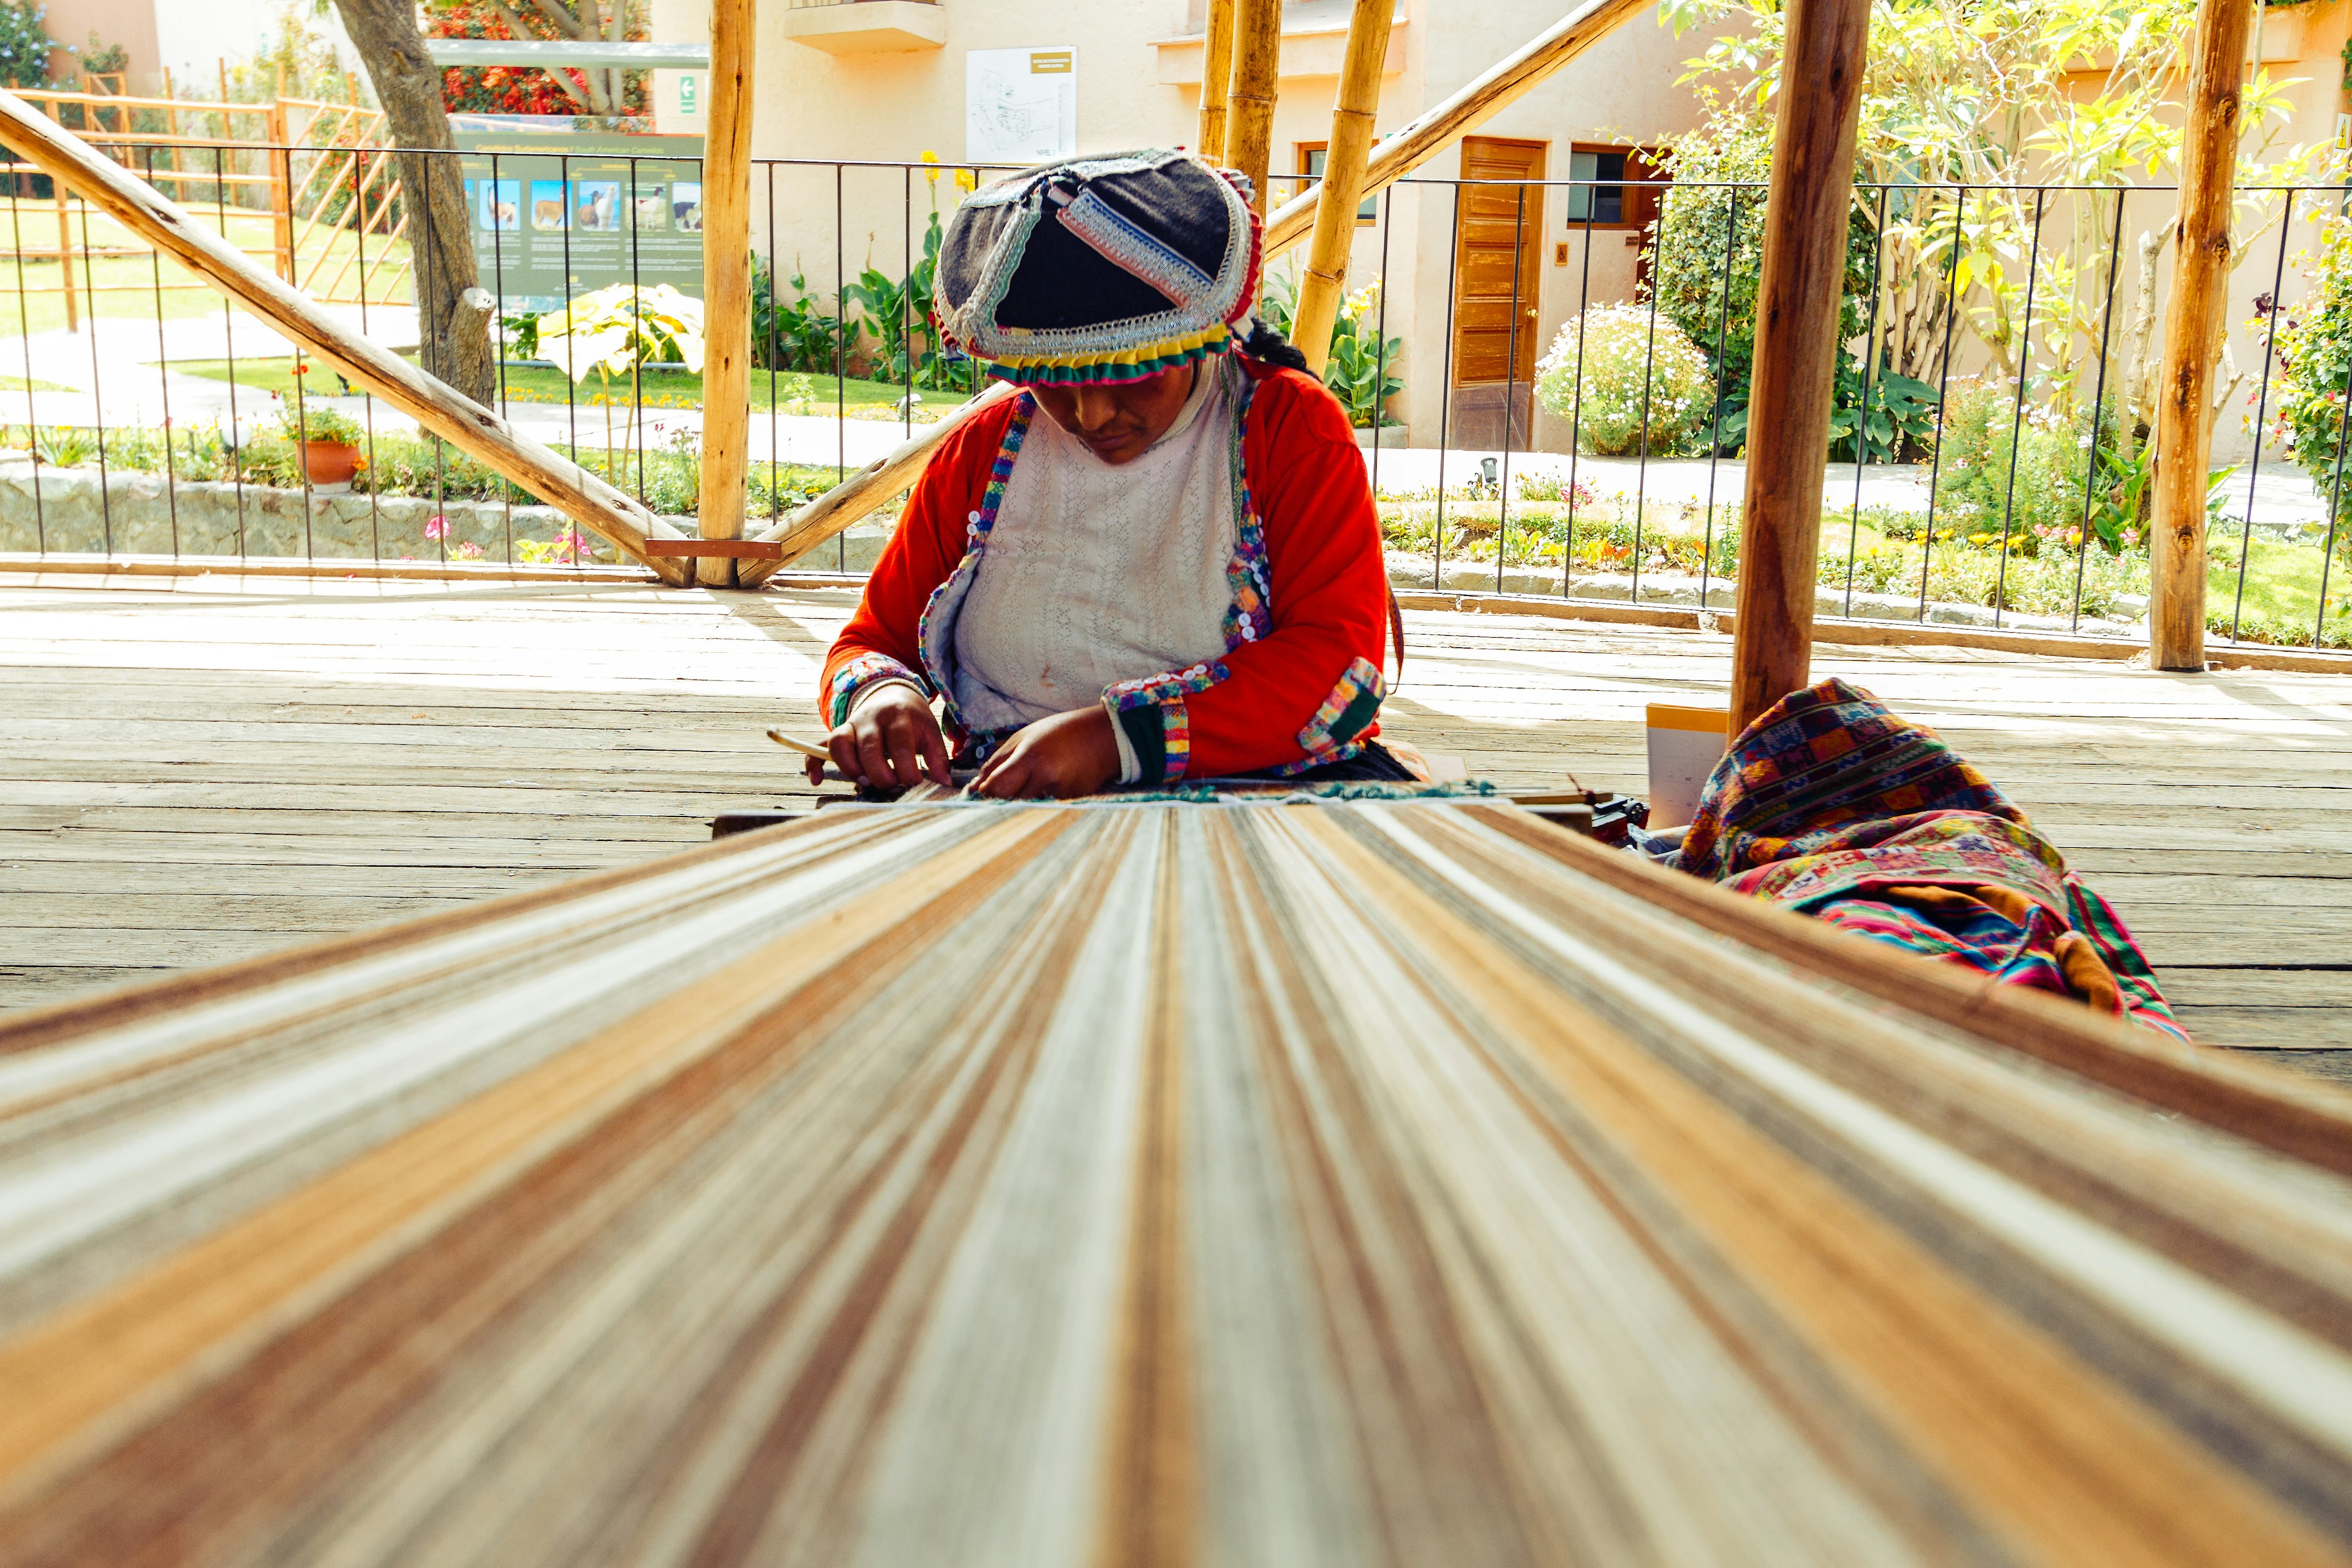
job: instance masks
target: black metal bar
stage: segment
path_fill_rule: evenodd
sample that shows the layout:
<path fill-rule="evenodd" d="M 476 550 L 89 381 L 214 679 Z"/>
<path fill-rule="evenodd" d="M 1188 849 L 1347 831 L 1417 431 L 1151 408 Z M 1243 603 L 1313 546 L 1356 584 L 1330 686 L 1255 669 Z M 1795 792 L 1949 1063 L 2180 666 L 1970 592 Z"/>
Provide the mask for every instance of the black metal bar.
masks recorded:
<path fill-rule="evenodd" d="M 1858 542 L 1859 515 L 1868 446 L 1868 400 L 1877 353 L 1876 329 L 1888 190 L 1881 185 L 1871 277 L 1871 304 L 1866 324 L 1864 357 L 1854 439 L 1855 476 L 1854 497 L 1850 518 L 1848 559 L 1843 617 L 1853 619 L 1853 597 Z"/>
<path fill-rule="evenodd" d="M 904 436 L 910 437 L 915 394 L 915 363 L 908 311 L 913 278 L 911 253 L 911 169 L 902 170 L 902 265 L 904 268 L 899 290 L 901 348 L 906 363 L 905 401 L 902 406 Z"/>
<path fill-rule="evenodd" d="M 432 184 L 438 163 L 429 153 L 420 163 L 425 177 L 425 189 L 419 212 L 420 228 L 424 243 L 423 255 L 434 256 L 432 221 Z M 436 433 L 431 436 L 434 457 L 434 512 L 446 538 L 446 501 L 445 444 Z M 421 329 L 433 321 L 432 303 L 425 282 L 427 273 L 415 264 L 418 250 L 412 244 L 411 256 L 412 298 L 417 308 Z M 496 197 L 494 185 L 488 197 L 495 219 Z M 473 214 L 467 215 L 469 245 Z M 461 166 L 457 173 L 461 195 L 463 189 Z M 420 437 L 426 433 L 419 426 Z M 443 371 L 455 368 L 444 364 Z M 502 323 L 496 328 L 502 334 Z M 421 342 L 425 334 L 420 331 Z"/>
<path fill-rule="evenodd" d="M 166 494 L 173 561 L 180 556 L 180 539 L 176 506 L 176 464 L 172 444 L 173 425 L 169 404 L 169 370 L 160 268 L 160 249 L 150 248 L 159 355 L 157 368 L 163 418 Z M 153 183 L 154 148 L 151 145 L 145 149 L 146 172 L 151 186 Z"/>
<path fill-rule="evenodd" d="M 380 502 L 380 471 L 377 466 L 373 394 L 362 389 L 367 446 L 368 484 L 371 521 L 371 560 L 383 560 Z M 362 160 L 356 149 L 350 164 L 356 223 L 354 229 L 355 258 L 359 281 L 361 326 L 362 338 L 368 334 L 368 280 L 364 249 L 366 216 L 361 174 Z"/>
<path fill-rule="evenodd" d="M 1637 479 L 1634 537 L 1629 599 L 1633 604 L 1640 603 L 1640 578 L 1643 559 L 1643 536 L 1646 510 L 1646 464 L 1650 442 L 1648 425 L 1652 407 L 1657 313 L 1657 293 L 1654 276 L 1649 290 L 1649 320 L 1645 342 L 1643 384 L 1642 399 L 1642 430 L 1637 456 Z M 1663 209 L 1666 194 L 1661 192 L 1658 232 L 1663 236 Z"/>
<path fill-rule="evenodd" d="M 640 255 L 640 226 L 638 159 L 632 157 L 628 160 L 629 185 L 628 205 L 633 313 L 641 324 L 643 313 Z M 645 410 L 642 384 L 644 338 L 641 331 L 637 339 L 638 351 L 632 360 L 633 425 L 637 498 L 641 504 L 650 505 L 646 491 L 644 466 Z"/>
<path fill-rule="evenodd" d="M 2315 625 L 2315 649 L 2322 647 L 2334 544 L 2336 536 L 2347 445 L 2352 445 L 2352 397 L 2339 404 L 2339 429 L 2338 448 L 2330 488 L 2327 528 L 2324 542 Z M 2347 186 L 2347 200 L 2352 202 L 2352 186 Z"/>
<path fill-rule="evenodd" d="M 86 289 L 90 304 L 88 324 L 92 369 L 91 391 L 100 484 L 101 516 L 104 554 L 110 559 L 113 552 L 109 474 L 103 396 L 100 378 L 99 326 L 96 290 L 92 288 Z M 95 277 L 87 261 L 91 248 L 88 232 L 89 203 L 85 201 L 80 205 L 79 216 L 85 261 L 83 274 L 86 285 Z M 61 257 L 61 270 L 71 266 L 70 257 Z"/>
<path fill-rule="evenodd" d="M 227 295 L 222 295 L 230 416 L 229 440 L 225 444 L 236 495 L 237 517 L 237 556 L 242 564 L 247 554 L 247 532 L 243 476 L 243 437 L 236 405 L 237 385 L 233 338 L 234 308 Z M 216 216 L 226 243 L 229 233 L 226 203 L 225 149 L 215 148 Z"/>
<path fill-rule="evenodd" d="M 1924 532 L 1918 624 L 1926 623 L 1930 569 L 1935 535 L 1934 523 L 1940 469 L 1941 446 L 1946 422 L 1952 342 L 1960 300 L 1956 283 L 1964 225 L 1964 206 L 1968 186 L 1959 186 L 1955 196 L 1952 240 L 1947 277 L 1948 317 L 1939 370 L 1936 439 L 1931 459 L 1927 521 Z"/>
<path fill-rule="evenodd" d="M 2253 512 L 2267 405 L 2268 380 L 2273 361 L 2284 262 L 2292 223 L 2294 200 L 2290 193 L 2282 216 L 2280 242 L 2266 322 L 2264 360 L 2258 393 L 2253 447 L 2250 462 L 2246 514 L 2242 521 L 2241 557 L 2230 634 L 2232 642 L 2238 639 L 2249 560 Z"/>
<path fill-rule="evenodd" d="M 772 524 L 781 522 L 781 505 L 778 371 L 779 346 L 776 325 L 779 310 L 781 280 L 777 265 L 774 185 L 774 168 L 771 164 L 767 175 L 770 306 L 768 344 L 771 405 L 771 426 L 770 482 Z"/>
<path fill-rule="evenodd" d="M 1381 234 L 1379 306 L 1376 320 L 1375 375 L 1370 481 L 1377 510 L 1379 496 L 1379 472 L 1385 404 L 1385 322 L 1390 260 L 1390 241 L 1392 229 L 1392 207 L 1384 192 L 1375 196 Z"/>
<path fill-rule="evenodd" d="M 2091 515 L 2095 489 L 2098 482 L 2099 441 L 2104 406 L 2104 385 L 2109 365 L 2114 293 L 2117 273 L 2127 191 L 2118 190 L 2110 259 L 2102 310 L 2099 368 L 2095 378 L 2092 426 L 2087 457 L 2084 512 L 2077 542 L 2077 566 L 2070 620 L 2070 633 L 2078 630 L 2085 566 L 2092 531 Z"/>
<path fill-rule="evenodd" d="M 838 164 L 835 168 L 836 302 L 837 328 L 835 335 L 837 484 L 845 479 L 845 359 L 849 331 L 845 289 L 845 258 L 844 171 Z M 836 534 L 836 570 L 845 571 L 845 534 Z"/>
<path fill-rule="evenodd" d="M 1588 184 L 1583 235 L 1574 387 L 1572 392 L 1569 493 L 1569 517 L 1563 550 L 1562 598 L 1569 598 L 1573 551 L 1579 460 L 1580 450 L 1580 424 L 1583 358 L 1589 326 L 1591 272 L 1595 198 L 1593 186 Z"/>
<path fill-rule="evenodd" d="M 1439 439 L 1435 510 L 1433 537 L 1433 590 L 1442 591 L 1444 563 L 1444 515 L 1445 500 L 1444 478 L 1450 410 L 1454 396 L 1454 381 L 1455 300 L 1458 279 L 1462 193 L 1458 181 L 1454 186 L 1450 247 L 1444 363 L 1442 367 Z"/>
<path fill-rule="evenodd" d="M 34 462 L 33 489 L 36 518 L 36 554 L 47 554 L 45 509 L 41 492 L 41 463 L 37 421 L 37 414 L 30 346 L 29 316 L 24 271 L 24 239 L 21 227 L 20 195 L 23 180 L 12 180 L 9 197 L 13 252 L 20 317 L 20 342 L 24 354 L 28 447 Z"/>
<path fill-rule="evenodd" d="M 2013 407 L 2012 447 L 2006 482 L 2000 550 L 1994 605 L 1996 629 L 2000 626 L 2004 611 L 2006 563 L 2010 554 L 2010 536 L 2013 521 L 2015 478 L 2021 447 L 2022 403 L 2031 365 L 2032 313 L 2038 274 L 2038 251 L 2046 193 L 2037 189 L 2025 305 L 2020 331 L 2017 387 Z"/>
<path fill-rule="evenodd" d="M 497 205 L 499 155 L 495 152 L 488 156 L 492 223 L 494 277 L 499 343 L 498 392 L 501 417 L 511 422 L 510 402 L 507 382 L 506 312 L 503 282 L 502 227 L 499 220 Z M 503 514 L 504 560 L 509 566 L 513 564 L 512 484 L 500 475 L 499 484 Z M 440 542 L 442 563 L 448 560 L 446 517 Z M 516 206 L 518 226 L 525 197 L 519 184 Z"/>
<path fill-rule="evenodd" d="M 1496 537 L 1496 592 L 1503 592 L 1505 561 L 1507 552 L 1507 528 L 1509 489 L 1509 462 L 1515 410 L 1517 345 L 1520 315 L 1519 295 L 1524 251 L 1525 185 L 1518 186 L 1515 216 L 1511 310 L 1507 338 L 1507 377 L 1503 411 L 1500 475 L 1498 482 L 1498 522 Z"/>
<path fill-rule="evenodd" d="M 572 271 L 572 243 L 573 215 L 568 155 L 559 155 L 559 190 L 562 205 L 562 251 L 563 266 L 563 297 L 568 335 L 576 323 L 571 321 L 569 312 L 577 282 Z M 565 388 L 569 447 L 567 454 L 575 464 L 580 460 L 577 427 L 576 379 L 572 371 L 576 362 L 576 336 L 566 335 L 566 362 L 562 369 Z M 566 525 L 565 533 L 573 531 Z"/>
<path fill-rule="evenodd" d="M 1712 531 L 1725 384 L 1725 354 L 1727 337 L 1728 303 L 1737 243 L 1739 187 L 1735 186 L 1729 192 L 1717 348 L 1715 364 L 1717 391 L 1709 435 L 1708 484 L 1703 531 L 1702 582 L 1696 607 L 1702 615 L 1707 609 L 1711 581 Z"/>

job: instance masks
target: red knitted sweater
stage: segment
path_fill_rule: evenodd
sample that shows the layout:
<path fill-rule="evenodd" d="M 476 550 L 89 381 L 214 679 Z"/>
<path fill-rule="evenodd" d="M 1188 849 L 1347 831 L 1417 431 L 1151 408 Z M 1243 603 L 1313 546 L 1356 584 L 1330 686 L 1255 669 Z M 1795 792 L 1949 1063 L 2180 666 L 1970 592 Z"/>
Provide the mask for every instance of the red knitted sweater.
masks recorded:
<path fill-rule="evenodd" d="M 1223 657 L 1181 671 L 1143 672 L 1104 694 L 1152 782 L 1273 769 L 1292 771 L 1351 755 L 1376 733 L 1389 599 L 1381 537 L 1361 454 L 1338 400 L 1310 376 L 1244 358 L 1240 363 L 1255 383 L 1243 429 L 1244 479 L 1262 539 L 1266 604 L 1246 589 L 1237 595 L 1236 634 Z M 927 469 L 870 577 L 858 609 L 830 650 L 819 698 L 829 723 L 842 723 L 859 689 L 879 679 L 913 679 L 936 694 L 940 674 L 922 658 L 923 615 L 984 529 L 974 515 L 993 519 L 987 493 L 1020 398 L 1009 399 L 950 437 Z M 968 752 L 972 749 L 950 713 L 950 736 Z"/>

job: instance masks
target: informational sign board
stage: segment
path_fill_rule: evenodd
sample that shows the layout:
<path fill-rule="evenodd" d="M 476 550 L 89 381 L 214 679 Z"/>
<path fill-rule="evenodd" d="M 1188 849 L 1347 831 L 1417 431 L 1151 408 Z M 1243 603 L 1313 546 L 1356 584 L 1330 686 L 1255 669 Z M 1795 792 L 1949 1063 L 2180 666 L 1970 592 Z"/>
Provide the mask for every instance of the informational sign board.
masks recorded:
<path fill-rule="evenodd" d="M 501 298 L 503 313 L 553 310 L 578 295 L 617 283 L 668 284 L 698 300 L 702 295 L 700 137 L 618 134 L 459 132 L 467 205 L 482 285 Z"/>
<path fill-rule="evenodd" d="M 1075 155 L 1077 147 L 1076 51 L 1075 47 L 970 50 L 967 56 L 967 160 L 972 163 L 1022 166 Z"/>

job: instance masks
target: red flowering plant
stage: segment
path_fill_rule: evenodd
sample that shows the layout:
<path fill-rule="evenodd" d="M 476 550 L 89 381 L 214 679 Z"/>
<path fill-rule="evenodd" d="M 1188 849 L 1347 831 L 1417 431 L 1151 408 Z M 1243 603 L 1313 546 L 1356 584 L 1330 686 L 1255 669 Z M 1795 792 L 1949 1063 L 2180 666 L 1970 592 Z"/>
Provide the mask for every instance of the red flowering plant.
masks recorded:
<path fill-rule="evenodd" d="M 623 72 L 620 101 L 609 101 L 601 80 L 592 81 L 588 72 L 567 68 L 555 74 L 542 69 L 491 66 L 446 68 L 442 74 L 445 106 L 449 112 L 541 115 L 604 114 L 645 114 L 650 110 L 649 74 L 643 71 Z M 518 12 L 489 0 L 436 0 L 427 19 L 427 37 L 501 40 L 518 38 L 512 25 L 520 24 L 523 41 L 566 41 L 572 37 L 537 9 Z M 576 0 L 584 9 L 578 25 L 581 36 L 600 37 L 604 32 L 595 0 Z M 642 40 L 646 32 L 639 16 L 624 29 L 632 40 Z"/>

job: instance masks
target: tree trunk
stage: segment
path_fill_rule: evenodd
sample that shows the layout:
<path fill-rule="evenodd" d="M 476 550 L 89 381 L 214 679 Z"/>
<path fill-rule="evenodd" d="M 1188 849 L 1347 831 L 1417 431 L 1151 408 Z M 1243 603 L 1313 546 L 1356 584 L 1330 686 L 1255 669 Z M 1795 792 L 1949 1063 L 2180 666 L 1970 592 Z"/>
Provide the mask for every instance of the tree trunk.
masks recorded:
<path fill-rule="evenodd" d="M 442 79 L 415 26 L 414 0 L 334 0 L 345 29 L 360 53 L 383 108 L 394 144 L 405 150 L 401 155 L 402 183 L 410 209 L 409 231 L 424 369 L 478 404 L 492 403 L 495 379 L 488 327 L 492 300 L 479 286 L 470 222 L 453 138 L 442 97 Z"/>

